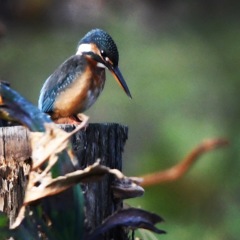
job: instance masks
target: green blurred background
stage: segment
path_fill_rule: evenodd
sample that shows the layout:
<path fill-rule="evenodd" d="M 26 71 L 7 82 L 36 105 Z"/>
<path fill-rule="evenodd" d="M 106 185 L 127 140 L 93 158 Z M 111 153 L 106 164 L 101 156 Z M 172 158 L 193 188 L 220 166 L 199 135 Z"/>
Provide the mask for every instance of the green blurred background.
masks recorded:
<path fill-rule="evenodd" d="M 54 0 L 22 0 L 16 1 L 0 0 L 0 78 L 9 81 L 12 87 L 36 104 L 42 84 L 58 65 L 75 52 L 78 41 L 89 30 L 97 27 L 102 28 L 111 34 L 118 46 L 120 54 L 120 67 L 134 98 L 129 100 L 108 72 L 104 91 L 98 101 L 86 114 L 90 116 L 90 122 L 118 122 L 129 126 L 129 135 L 124 154 L 124 173 L 135 176 L 170 167 L 175 164 L 200 142 L 205 138 L 222 137 L 229 139 L 231 143 L 229 147 L 206 154 L 197 162 L 189 173 L 177 182 L 147 188 L 144 197 L 128 201 L 132 205 L 156 212 L 165 218 L 165 223 L 158 226 L 168 231 L 168 235 L 160 236 L 155 235 L 157 239 L 174 240 L 186 240 L 199 239 L 224 240 L 239 239 L 240 232 L 239 153 L 240 129 L 239 125 L 240 113 L 239 103 L 240 75 L 240 4 L 236 1 L 211 0 L 199 1 L 158 0 L 140 1 Z"/>

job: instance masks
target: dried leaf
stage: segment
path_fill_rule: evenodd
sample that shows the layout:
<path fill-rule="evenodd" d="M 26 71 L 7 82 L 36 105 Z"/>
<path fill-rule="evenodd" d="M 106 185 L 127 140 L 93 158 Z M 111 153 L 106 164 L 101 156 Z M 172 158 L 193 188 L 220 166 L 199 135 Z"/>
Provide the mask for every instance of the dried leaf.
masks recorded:
<path fill-rule="evenodd" d="M 89 182 L 96 181 L 100 178 L 107 174 L 111 174 L 120 179 L 125 179 L 125 181 L 132 181 L 124 176 L 119 170 L 115 169 L 111 169 L 105 166 L 100 165 L 99 160 L 93 164 L 82 170 L 78 170 L 52 179 L 50 172 L 43 176 L 42 173 L 37 173 L 36 171 L 32 171 L 29 176 L 29 183 L 27 187 L 25 196 L 24 205 L 44 197 L 54 195 L 63 191 L 80 182 Z"/>
<path fill-rule="evenodd" d="M 25 215 L 26 207 L 23 205 L 22 205 L 18 213 L 18 215 L 14 222 L 14 224 L 13 222 L 10 226 L 10 229 L 14 229 L 18 227 L 21 223 L 25 217 Z"/>
<path fill-rule="evenodd" d="M 51 161 L 53 156 L 58 154 L 67 148 L 68 142 L 68 140 L 71 135 L 57 127 L 54 123 L 48 123 L 50 124 L 45 124 L 45 126 L 46 132 L 42 133 L 38 132 L 31 133 L 30 137 L 32 150 L 32 170 L 34 170 L 42 165 L 44 162 L 49 161 L 50 168 L 52 167 L 55 162 L 55 158 L 54 157 L 54 161 Z"/>
<path fill-rule="evenodd" d="M 119 199 L 126 199 L 138 197 L 142 196 L 144 194 L 144 190 L 139 184 L 140 181 L 135 178 L 134 177 L 134 181 L 130 178 L 123 178 L 125 179 L 121 179 L 114 181 L 114 183 L 111 187 L 113 191 L 113 194 L 114 198 Z M 135 183 L 136 181 L 137 183 L 137 184 Z"/>
<path fill-rule="evenodd" d="M 42 133 L 38 132 L 31 133 L 32 156 L 33 166 L 32 164 L 32 169 L 34 170 L 39 167 L 45 162 L 48 160 L 50 164 L 49 164 L 50 169 L 52 167 L 55 162 L 55 159 L 51 162 L 53 155 L 57 155 L 63 151 L 65 149 L 66 149 L 69 143 L 69 138 L 74 134 L 85 126 L 85 123 L 82 122 L 79 126 L 77 126 L 75 130 L 69 133 L 66 132 L 58 127 L 53 123 L 46 123 L 45 126 L 46 132 Z"/>
<path fill-rule="evenodd" d="M 154 225 L 163 221 L 163 219 L 158 215 L 141 209 L 133 208 L 126 208 L 128 209 L 123 209 L 118 211 L 111 216 L 109 217 L 86 238 L 88 240 L 92 240 L 99 239 L 100 235 L 101 235 L 106 232 L 113 228 L 118 226 L 123 227 L 128 227 L 133 229 L 140 228 L 146 229 L 159 234 L 167 233 L 163 230 L 161 230 L 155 227 Z"/>

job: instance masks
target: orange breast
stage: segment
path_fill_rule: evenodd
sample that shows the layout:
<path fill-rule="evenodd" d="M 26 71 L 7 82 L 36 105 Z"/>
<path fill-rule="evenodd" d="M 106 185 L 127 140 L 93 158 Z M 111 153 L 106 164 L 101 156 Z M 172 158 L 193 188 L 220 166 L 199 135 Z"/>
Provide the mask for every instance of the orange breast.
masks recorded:
<path fill-rule="evenodd" d="M 83 74 L 79 74 L 73 83 L 63 92 L 58 96 L 55 102 L 54 107 L 54 112 L 52 116 L 53 119 L 57 119 L 63 117 L 68 117 L 73 116 L 79 113 L 81 113 L 88 109 L 95 102 L 102 90 L 104 86 L 105 80 L 105 70 L 101 68 L 96 67 L 96 62 L 92 60 L 89 60 L 89 63 Z"/>

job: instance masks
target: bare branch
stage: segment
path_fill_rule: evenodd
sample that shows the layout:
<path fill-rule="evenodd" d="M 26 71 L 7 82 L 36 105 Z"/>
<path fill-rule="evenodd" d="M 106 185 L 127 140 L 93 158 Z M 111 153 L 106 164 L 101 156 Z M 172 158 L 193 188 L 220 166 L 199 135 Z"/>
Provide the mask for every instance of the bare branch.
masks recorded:
<path fill-rule="evenodd" d="M 155 185 L 160 184 L 165 182 L 169 182 L 177 180 L 182 177 L 199 158 L 202 155 L 212 150 L 228 145 L 228 141 L 224 139 L 207 139 L 209 140 L 205 140 L 195 148 L 179 163 L 170 168 L 166 170 L 149 174 L 142 176 L 143 180 L 141 184 L 143 187 Z"/>

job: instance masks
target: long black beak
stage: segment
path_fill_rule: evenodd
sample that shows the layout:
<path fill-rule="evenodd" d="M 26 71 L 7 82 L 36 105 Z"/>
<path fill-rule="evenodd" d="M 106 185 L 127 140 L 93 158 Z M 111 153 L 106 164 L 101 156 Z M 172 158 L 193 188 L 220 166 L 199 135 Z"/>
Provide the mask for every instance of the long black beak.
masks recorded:
<path fill-rule="evenodd" d="M 128 88 L 128 87 L 118 67 L 119 66 L 114 66 L 116 67 L 112 67 L 109 69 L 115 78 L 116 80 L 119 84 L 123 90 L 124 90 L 128 97 L 132 98 L 130 91 Z"/>

